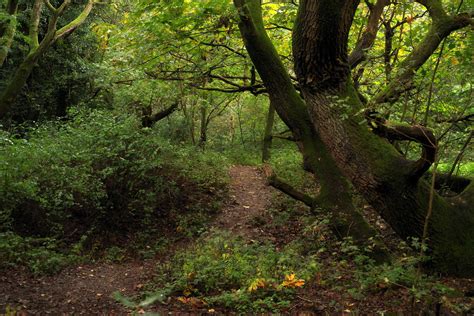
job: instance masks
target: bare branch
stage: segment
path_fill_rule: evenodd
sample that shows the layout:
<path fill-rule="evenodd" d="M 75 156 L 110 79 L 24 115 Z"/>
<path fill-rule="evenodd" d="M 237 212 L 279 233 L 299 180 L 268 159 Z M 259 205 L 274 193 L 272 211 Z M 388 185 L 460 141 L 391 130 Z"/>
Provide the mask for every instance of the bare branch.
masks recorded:
<path fill-rule="evenodd" d="M 351 53 L 349 57 L 349 63 L 352 69 L 354 68 L 361 62 L 366 58 L 366 53 L 368 49 L 372 46 L 375 40 L 379 26 L 379 21 L 385 7 L 390 5 L 390 0 L 378 0 L 375 5 L 369 5 L 370 13 L 368 21 L 367 26 L 362 36 Z"/>

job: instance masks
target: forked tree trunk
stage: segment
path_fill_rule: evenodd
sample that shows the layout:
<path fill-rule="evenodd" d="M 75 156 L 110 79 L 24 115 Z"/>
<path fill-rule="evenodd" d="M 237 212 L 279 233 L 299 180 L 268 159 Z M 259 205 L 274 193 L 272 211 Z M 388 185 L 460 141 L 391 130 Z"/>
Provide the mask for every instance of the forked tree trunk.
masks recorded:
<path fill-rule="evenodd" d="M 0 94 L 0 120 L 7 114 L 15 100 L 25 85 L 36 64 L 55 41 L 75 31 L 86 19 L 90 13 L 95 2 L 94 0 L 88 0 L 81 13 L 73 20 L 61 28 L 57 30 L 57 22 L 71 2 L 70 0 L 64 1 L 58 8 L 54 8 L 50 2 L 44 2 L 41 0 L 35 0 L 31 12 L 31 19 L 29 27 L 29 40 L 30 50 L 27 56 L 21 63 L 4 89 Z M 43 6 L 44 4 L 52 14 L 49 18 L 48 27 L 46 33 L 39 43 L 39 27 Z M 10 1 L 9 5 L 16 4 L 16 1 Z"/>
<path fill-rule="evenodd" d="M 304 102 L 294 89 L 284 68 L 264 29 L 261 14 L 260 0 L 234 0 L 241 21 L 239 25 L 247 50 L 267 89 L 279 115 L 292 131 L 303 153 L 307 167 L 317 175 L 328 192 L 322 196 L 328 202 L 340 207 L 341 203 L 336 197 L 340 194 L 347 203 L 347 185 L 338 169 L 394 229 L 403 238 L 424 237 L 424 226 L 427 221 L 428 242 L 433 263 L 439 271 L 460 275 L 472 276 L 474 272 L 474 183 L 470 184 L 462 194 L 452 199 L 445 199 L 430 190 L 429 186 L 421 177 L 435 159 L 437 145 L 435 136 L 424 127 L 412 126 L 389 127 L 382 120 L 377 120 L 373 131 L 360 122 L 367 118 L 361 114 L 362 105 L 351 81 L 347 50 L 348 35 L 359 0 L 301 0 L 294 31 L 293 44 L 296 74 L 304 96 Z M 451 18 L 446 15 L 439 0 L 420 0 L 437 22 L 433 24 L 426 40 L 422 41 L 423 47 L 417 48 L 403 64 L 412 65 L 410 69 L 403 68 L 397 76 L 407 85 L 414 73 L 433 53 L 443 36 L 447 36 L 451 31 L 469 24 L 465 15 Z M 413 138 L 423 146 L 423 156 L 417 161 L 409 161 L 403 158 L 388 141 L 378 136 L 374 132 L 389 138 L 400 140 Z M 399 91 L 390 85 L 384 95 L 375 97 L 381 100 L 395 97 Z M 340 212 L 344 223 L 355 212 Z M 441 36 L 431 37 L 432 31 Z"/>
<path fill-rule="evenodd" d="M 233 0 L 239 12 L 240 20 L 239 27 L 247 50 L 260 76 L 269 92 L 270 102 L 274 105 L 277 112 L 280 117 L 290 129 L 303 156 L 304 168 L 314 174 L 321 186 L 320 194 L 316 199 L 318 206 L 330 211 L 332 215 L 332 229 L 338 236 L 351 236 L 358 242 L 364 242 L 375 238 L 375 232 L 366 222 L 360 213 L 354 208 L 349 184 L 337 167 L 334 160 L 329 154 L 312 124 L 304 101 L 294 87 L 288 73 L 280 59 L 264 28 L 261 11 L 260 0 Z M 388 254 L 380 248 L 375 257 L 378 261 L 387 260 Z"/>
<path fill-rule="evenodd" d="M 435 192 L 430 204 L 430 187 L 421 177 L 434 159 L 436 147 L 435 138 L 429 136 L 427 130 L 421 127 L 405 127 L 407 133 L 423 132 L 426 139 L 422 142 L 424 155 L 417 161 L 408 161 L 401 156 L 388 141 L 376 135 L 364 125 L 358 123 L 365 119 L 361 113 L 362 105 L 350 79 L 347 52 L 348 34 L 359 0 L 325 0 L 317 1 L 301 0 L 293 37 L 293 45 L 295 61 L 295 70 L 310 112 L 312 122 L 338 167 L 354 186 L 402 238 L 422 237 L 428 210 L 432 209 L 428 228 L 428 243 L 434 264 L 439 271 L 468 276 L 474 275 L 474 216 L 472 200 L 473 184 L 468 187 L 465 192 L 455 199 L 444 199 Z"/>

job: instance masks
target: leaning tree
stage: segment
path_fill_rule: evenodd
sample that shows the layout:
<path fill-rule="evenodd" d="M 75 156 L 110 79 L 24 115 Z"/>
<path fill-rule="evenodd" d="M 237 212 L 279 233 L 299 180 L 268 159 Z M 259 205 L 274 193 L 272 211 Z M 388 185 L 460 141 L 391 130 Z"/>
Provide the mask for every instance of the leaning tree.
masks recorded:
<path fill-rule="evenodd" d="M 417 0 L 428 12 L 432 21 L 429 29 L 422 40 L 405 59 L 386 87 L 371 100 L 367 100 L 358 92 L 351 76 L 351 68 L 364 59 L 365 52 L 373 43 L 377 29 L 378 18 L 390 1 L 378 0 L 373 7 L 366 32 L 349 56 L 348 49 L 349 32 L 360 0 L 301 0 L 292 35 L 293 43 L 294 70 L 301 93 L 298 92 L 265 30 L 260 0 L 234 0 L 240 19 L 239 27 L 247 50 L 269 94 L 270 100 L 279 115 L 292 131 L 304 156 L 307 168 L 313 170 L 334 199 L 334 191 L 347 192 L 346 179 L 380 214 L 402 238 L 426 238 L 434 266 L 440 271 L 458 275 L 474 275 L 474 186 L 472 182 L 457 196 L 450 198 L 443 197 L 436 193 L 422 177 L 435 161 L 438 149 L 437 140 L 432 131 L 421 125 L 397 125 L 377 116 L 370 109 L 378 104 L 397 100 L 401 94 L 412 86 L 416 72 L 438 48 L 443 39 L 456 30 L 473 24 L 472 14 L 465 13 L 450 15 L 444 9 L 441 0 Z M 395 140 L 418 142 L 422 149 L 421 157 L 416 162 L 404 158 L 390 142 Z M 317 201 L 324 202 L 325 198 L 321 196 Z M 350 216 L 355 212 L 345 212 Z M 343 222 L 352 221 L 348 217 Z"/>

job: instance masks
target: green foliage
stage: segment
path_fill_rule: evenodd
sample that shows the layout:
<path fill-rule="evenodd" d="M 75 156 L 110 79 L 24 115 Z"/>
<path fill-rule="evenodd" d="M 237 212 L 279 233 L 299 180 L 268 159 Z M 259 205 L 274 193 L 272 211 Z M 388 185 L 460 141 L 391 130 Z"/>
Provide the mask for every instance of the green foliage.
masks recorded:
<path fill-rule="evenodd" d="M 89 106 L 104 106 L 103 98 L 94 94 L 99 90 L 103 88 L 96 84 L 96 79 L 102 75 L 103 71 L 95 64 L 101 59 L 96 34 L 89 29 L 89 19 L 85 24 L 68 36 L 60 40 L 47 50 L 34 68 L 24 89 L 17 95 L 9 113 L 9 117 L 13 123 L 32 122 L 66 115 L 69 108 L 87 101 Z M 0 70 L 0 92 L 4 89 L 10 81 L 15 71 L 28 54 L 30 38 L 25 34 L 29 28 L 31 8 L 34 1 L 20 1 L 20 9 L 17 17 L 18 25 L 14 43 L 6 61 Z M 66 11 L 64 16 L 59 21 L 60 26 L 73 19 L 82 11 L 83 3 L 73 3 Z M 48 17 L 46 8 L 41 16 L 39 31 L 41 39 L 47 31 Z"/>
<path fill-rule="evenodd" d="M 462 176 L 473 177 L 474 177 L 474 162 L 469 162 L 461 164 L 455 170 L 455 174 Z M 449 173 L 452 167 L 452 164 L 444 163 L 442 164 L 438 164 L 437 169 L 437 171 L 443 173 Z"/>
<path fill-rule="evenodd" d="M 74 254 L 65 254 L 61 253 L 57 241 L 51 238 L 32 238 L 22 237 L 10 232 L 6 233 L 0 233 L 0 269 L 7 268 L 14 268 L 20 266 L 26 266 L 35 274 L 52 274 L 57 272 L 67 265 L 78 262 L 82 259 Z"/>
<path fill-rule="evenodd" d="M 376 265 L 365 253 L 352 243 L 351 239 L 346 239 L 342 244 L 341 248 L 343 252 L 352 256 L 355 266 L 355 278 L 359 287 L 349 289 L 349 293 L 356 299 L 362 299 L 371 293 L 402 288 L 407 290 L 416 302 L 428 303 L 432 301 L 439 301 L 442 296 L 456 294 L 453 289 L 439 282 L 436 278 L 429 276 L 422 271 L 423 264 L 427 262 L 428 258 L 419 254 L 407 254 L 411 251 L 403 241 L 399 246 L 400 250 L 404 254 L 389 264 Z M 419 250 L 426 247 L 417 240 L 413 239 L 411 248 Z"/>
<path fill-rule="evenodd" d="M 0 204 L 1 232 L 12 231 L 25 236 L 54 238 L 72 243 L 80 240 L 83 236 L 95 237 L 83 244 L 90 247 L 98 247 L 91 241 L 96 237 L 117 242 L 145 227 L 159 233 L 159 228 L 170 216 L 179 221 L 180 215 L 189 212 L 201 212 L 209 215 L 219 207 L 218 198 L 224 191 L 226 180 L 226 162 L 217 155 L 169 144 L 149 129 L 142 130 L 136 117 L 103 111 L 94 111 L 89 113 L 78 112 L 74 114 L 74 119 L 65 124 L 52 123 L 30 130 L 28 140 L 4 133 L 0 147 Z M 111 250 L 111 257 L 120 257 L 120 253 Z"/>
<path fill-rule="evenodd" d="M 159 276 L 154 283 L 161 288 L 170 288 L 175 292 L 187 297 L 198 297 L 211 306 L 229 308 L 244 312 L 276 311 L 288 306 L 295 287 L 303 286 L 304 282 L 298 283 L 296 279 L 290 282 L 291 275 L 295 274 L 298 279 L 309 280 L 319 269 L 319 265 L 312 256 L 302 257 L 294 247 L 286 247 L 278 251 L 272 244 L 247 244 L 243 240 L 231 236 L 227 233 L 216 232 L 198 242 L 193 248 L 177 254 L 170 263 L 159 266 Z M 284 283 L 286 279 L 289 283 Z"/>

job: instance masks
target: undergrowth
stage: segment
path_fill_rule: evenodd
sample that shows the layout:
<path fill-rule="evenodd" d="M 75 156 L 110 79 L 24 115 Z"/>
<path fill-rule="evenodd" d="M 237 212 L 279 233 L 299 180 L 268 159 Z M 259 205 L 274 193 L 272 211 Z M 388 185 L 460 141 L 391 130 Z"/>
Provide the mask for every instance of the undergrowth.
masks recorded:
<path fill-rule="evenodd" d="M 188 305 L 198 305 L 217 308 L 234 310 L 240 312 L 260 312 L 277 311 L 289 307 L 298 287 L 300 287 L 320 269 L 320 264 L 312 256 L 302 257 L 296 248 L 289 246 L 279 250 L 271 243 L 247 243 L 239 237 L 234 237 L 226 232 L 212 232 L 196 243 L 192 248 L 178 252 L 170 262 L 161 264 L 157 267 L 157 276 L 144 301 L 135 306 L 144 306 L 158 300 L 162 300 L 170 295 L 178 296 L 178 301 Z M 118 296 L 119 302 L 124 300 Z"/>
<path fill-rule="evenodd" d="M 100 111 L 73 113 L 71 121 L 46 124 L 28 131 L 20 136 L 4 133 L 0 137 L 0 231 L 0 249 L 4 250 L 0 258 L 0 268 L 25 264 L 35 272 L 52 272 L 48 263 L 36 264 L 36 259 L 42 256 L 66 263 L 71 255 L 99 252 L 108 247 L 150 249 L 146 237 L 153 233 L 155 241 L 169 229 L 178 235 L 188 236 L 198 233 L 206 218 L 218 210 L 226 188 L 228 160 L 212 152 L 201 152 L 189 147 L 171 143 L 158 136 L 153 129 L 142 129 L 137 118 L 129 115 Z M 106 254 L 113 260 L 121 259 L 123 251 L 115 249 Z"/>

